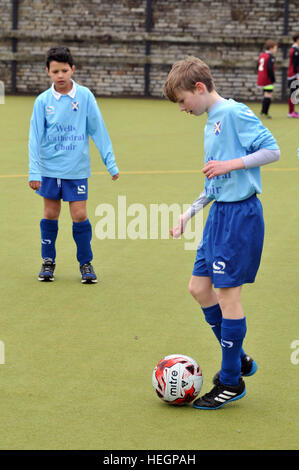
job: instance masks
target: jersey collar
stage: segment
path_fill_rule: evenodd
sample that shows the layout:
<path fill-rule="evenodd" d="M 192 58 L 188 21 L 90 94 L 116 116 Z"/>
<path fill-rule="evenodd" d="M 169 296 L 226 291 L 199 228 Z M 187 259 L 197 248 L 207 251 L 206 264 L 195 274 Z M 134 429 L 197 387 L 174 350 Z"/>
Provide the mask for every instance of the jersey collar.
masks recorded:
<path fill-rule="evenodd" d="M 209 107 L 207 111 L 209 115 L 215 108 L 216 108 L 221 104 L 227 101 L 225 98 L 220 97 L 220 98 Z"/>
<path fill-rule="evenodd" d="M 51 86 L 53 96 L 58 100 L 62 97 L 60 96 L 65 96 L 55 90 L 54 83 L 52 83 L 52 88 Z M 75 97 L 76 91 L 76 86 L 75 82 L 71 79 L 73 85 L 72 88 L 69 93 L 66 94 L 71 97 L 73 99 Z"/>

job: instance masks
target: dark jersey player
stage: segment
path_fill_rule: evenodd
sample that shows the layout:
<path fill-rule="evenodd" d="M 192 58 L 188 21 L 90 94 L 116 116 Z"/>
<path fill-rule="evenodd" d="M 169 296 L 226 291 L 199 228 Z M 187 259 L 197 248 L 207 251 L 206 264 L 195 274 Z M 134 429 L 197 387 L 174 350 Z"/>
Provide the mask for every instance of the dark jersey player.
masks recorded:
<path fill-rule="evenodd" d="M 265 44 L 265 50 L 260 55 L 258 61 L 258 68 L 257 85 L 263 89 L 263 97 L 262 104 L 261 115 L 265 117 L 269 118 L 272 117 L 268 114 L 271 103 L 272 95 L 274 90 L 275 76 L 275 60 L 274 56 L 276 53 L 278 45 L 275 41 L 271 40 L 267 40 Z"/>
<path fill-rule="evenodd" d="M 288 86 L 290 91 L 289 95 L 288 104 L 289 108 L 288 117 L 293 118 L 299 118 L 299 114 L 295 110 L 296 95 L 299 88 L 299 31 L 293 35 L 293 39 L 294 43 L 290 50 L 289 56 L 288 79 Z"/>

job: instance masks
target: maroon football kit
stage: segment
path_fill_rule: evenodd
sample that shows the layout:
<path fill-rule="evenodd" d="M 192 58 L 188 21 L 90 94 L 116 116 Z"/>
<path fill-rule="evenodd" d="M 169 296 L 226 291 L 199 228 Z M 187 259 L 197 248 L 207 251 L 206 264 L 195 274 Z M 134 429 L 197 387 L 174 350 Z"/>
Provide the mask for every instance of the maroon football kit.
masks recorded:
<path fill-rule="evenodd" d="M 293 45 L 290 50 L 289 58 L 288 77 L 288 86 L 290 90 L 289 100 L 288 98 L 289 112 L 288 117 L 294 117 L 299 118 L 299 114 L 295 112 L 295 103 L 291 96 L 298 96 L 298 92 L 297 91 L 299 87 L 299 72 L 299 48 L 297 45 Z"/>
<path fill-rule="evenodd" d="M 263 87 L 267 86 L 268 85 L 272 85 L 275 81 L 275 60 L 273 56 L 270 52 L 266 51 L 259 56 L 258 63 L 258 68 L 257 85 Z"/>
<path fill-rule="evenodd" d="M 293 45 L 290 50 L 289 59 L 288 76 L 288 80 L 291 80 L 296 78 L 296 77 L 299 73 L 299 47 Z"/>
<path fill-rule="evenodd" d="M 268 113 L 270 106 L 271 102 L 271 98 L 274 87 L 273 85 L 275 81 L 275 60 L 273 55 L 267 50 L 260 54 L 258 61 L 258 66 L 257 85 L 263 89 L 264 96 L 263 97 L 262 104 L 261 115 L 270 118 Z"/>

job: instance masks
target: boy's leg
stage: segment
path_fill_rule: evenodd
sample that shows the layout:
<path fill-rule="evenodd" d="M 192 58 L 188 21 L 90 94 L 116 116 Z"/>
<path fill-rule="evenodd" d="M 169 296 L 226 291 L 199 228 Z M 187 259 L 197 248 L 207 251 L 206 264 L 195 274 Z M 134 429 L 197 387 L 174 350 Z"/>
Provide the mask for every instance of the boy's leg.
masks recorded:
<path fill-rule="evenodd" d="M 50 258 L 55 263 L 56 253 L 55 244 L 58 232 L 58 219 L 60 214 L 61 208 L 61 200 L 54 200 L 46 198 L 43 198 L 44 202 L 44 209 L 43 218 L 40 222 L 41 236 L 41 253 L 43 259 Z"/>
<path fill-rule="evenodd" d="M 56 252 L 55 244 L 58 232 L 58 220 L 61 208 L 61 204 L 60 200 L 55 200 L 44 197 L 44 218 L 40 220 L 41 240 L 41 254 L 43 259 L 43 263 L 40 271 L 38 277 L 38 281 L 54 281 L 54 276 Z"/>
<path fill-rule="evenodd" d="M 261 110 L 261 114 L 266 114 L 265 107 L 265 93 L 263 90 L 263 96 Z"/>
<path fill-rule="evenodd" d="M 206 276 L 196 276 L 192 275 L 189 284 L 189 291 L 191 294 L 200 305 L 204 314 L 206 322 L 209 324 L 220 344 L 221 340 L 221 332 L 222 314 L 217 295 L 213 287 L 210 277 Z"/>
<path fill-rule="evenodd" d="M 237 386 L 241 375 L 241 358 L 242 346 L 246 333 L 246 320 L 241 303 L 241 290 L 242 286 L 237 287 L 225 288 L 220 288 L 218 297 L 222 312 L 223 318 L 221 328 L 222 366 L 221 364 L 220 379 L 220 383 L 232 386 Z"/>
<path fill-rule="evenodd" d="M 192 275 L 190 279 L 188 288 L 190 293 L 201 306 L 202 307 L 207 308 L 219 303 L 218 300 L 217 295 L 213 288 L 211 280 L 209 276 L 196 276 Z"/>
<path fill-rule="evenodd" d="M 69 201 L 70 212 L 73 222 L 73 237 L 77 246 L 77 258 L 80 265 L 83 265 L 92 261 L 93 255 L 91 248 L 92 230 L 90 222 L 87 217 L 86 200 L 81 201 Z"/>
<path fill-rule="evenodd" d="M 291 116 L 292 116 L 292 115 L 295 111 L 295 105 L 292 100 L 290 96 L 288 99 L 288 109 L 289 107 L 288 115 Z"/>
<path fill-rule="evenodd" d="M 241 287 L 234 287 L 230 288 L 220 288 L 218 297 L 223 315 L 221 331 L 222 362 L 220 375 L 211 391 L 193 402 L 194 407 L 200 409 L 217 409 L 229 402 L 237 400 L 245 396 L 246 392 L 245 384 L 241 377 L 241 355 L 242 345 L 246 332 L 246 322 L 240 300 Z"/>
<path fill-rule="evenodd" d="M 267 115 L 268 115 L 268 113 L 271 103 L 272 96 L 272 92 L 266 91 L 264 91 L 264 95 L 262 103 L 262 108 L 261 113 Z"/>
<path fill-rule="evenodd" d="M 87 217 L 86 200 L 81 201 L 69 201 L 71 215 L 73 222 L 73 237 L 77 246 L 77 259 L 80 266 L 81 278 L 81 282 L 88 284 L 97 282 L 97 277 L 91 264 L 91 260 L 93 259 L 93 255 L 91 247 L 92 229 L 90 222 Z"/>
<path fill-rule="evenodd" d="M 196 276 L 193 275 L 190 280 L 189 285 L 189 290 L 191 294 L 200 305 L 204 314 L 206 322 L 209 324 L 214 334 L 221 345 L 222 329 L 221 331 L 223 313 L 220 305 L 218 297 L 213 287 L 210 277 Z M 243 349 L 241 349 L 240 356 L 241 360 L 246 355 Z"/>
<path fill-rule="evenodd" d="M 88 178 L 82 179 L 74 179 L 70 180 L 64 179 L 62 181 L 62 199 L 69 202 L 70 213 L 73 221 L 72 232 L 77 248 L 77 259 L 79 263 L 82 277 L 81 279 L 82 283 L 96 283 L 97 279 L 92 266 L 90 263 L 93 257 L 93 254 L 91 248 L 92 230 L 90 222 L 87 216 L 87 211 L 86 207 L 88 195 Z"/>

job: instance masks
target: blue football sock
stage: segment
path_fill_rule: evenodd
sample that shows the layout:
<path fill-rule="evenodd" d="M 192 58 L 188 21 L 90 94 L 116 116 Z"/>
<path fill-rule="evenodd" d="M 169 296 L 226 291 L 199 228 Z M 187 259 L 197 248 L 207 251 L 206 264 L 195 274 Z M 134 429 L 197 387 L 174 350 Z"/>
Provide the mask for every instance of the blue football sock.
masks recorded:
<path fill-rule="evenodd" d="M 221 330 L 222 362 L 220 374 L 220 382 L 226 385 L 234 386 L 238 385 L 241 372 L 241 357 L 242 345 L 246 332 L 246 317 L 239 319 L 231 319 L 223 318 L 222 323 Z"/>
<path fill-rule="evenodd" d="M 93 254 L 91 249 L 92 229 L 91 225 L 88 219 L 83 222 L 73 222 L 73 237 L 77 246 L 77 259 L 80 264 L 80 266 L 91 261 L 93 257 Z"/>
<path fill-rule="evenodd" d="M 209 307 L 202 307 L 202 310 L 205 316 L 205 319 L 212 329 L 212 330 L 219 342 L 220 344 L 221 340 L 221 332 L 222 316 L 222 312 L 219 304 Z"/>
<path fill-rule="evenodd" d="M 222 312 L 219 304 L 209 307 L 202 307 L 202 310 L 205 316 L 207 323 L 211 326 L 212 330 L 221 345 L 221 334 L 222 316 Z M 245 352 L 242 347 L 240 356 L 241 360 L 246 354 Z"/>
<path fill-rule="evenodd" d="M 43 259 L 47 258 L 51 258 L 55 262 L 56 255 L 56 251 L 55 244 L 58 232 L 58 220 L 41 219 L 40 223 L 41 235 L 41 254 Z"/>

